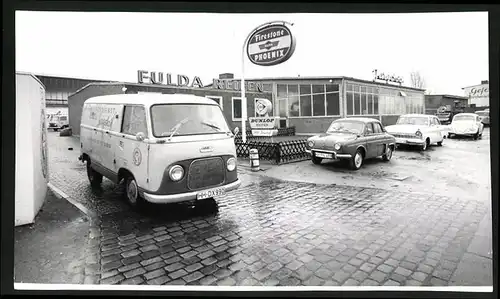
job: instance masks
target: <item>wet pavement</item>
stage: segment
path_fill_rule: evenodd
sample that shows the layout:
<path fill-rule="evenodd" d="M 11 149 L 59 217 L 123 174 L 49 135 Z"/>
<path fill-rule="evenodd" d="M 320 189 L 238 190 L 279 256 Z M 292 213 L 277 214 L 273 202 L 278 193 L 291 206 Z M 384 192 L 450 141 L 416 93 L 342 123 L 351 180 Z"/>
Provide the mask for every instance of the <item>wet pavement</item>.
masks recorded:
<path fill-rule="evenodd" d="M 374 160 L 355 173 L 336 165 L 311 165 L 308 161 L 271 168 L 258 175 L 241 168 L 242 187 L 213 202 L 205 201 L 192 208 L 185 205 L 148 205 L 137 211 L 131 210 L 122 199 L 122 188 L 104 179 L 101 190 L 91 190 L 87 179 L 84 165 L 77 160 L 79 152 L 78 139 L 49 133 L 50 181 L 74 200 L 93 213 L 92 233 L 96 238 L 93 242 L 92 269 L 83 273 L 82 281 L 89 283 L 113 284 L 222 285 L 338 286 L 343 285 L 408 285 L 441 286 L 454 284 L 453 276 L 475 237 L 481 222 L 489 209 L 489 199 L 477 195 L 471 197 L 439 188 L 441 183 L 431 186 L 424 183 L 430 180 L 429 175 L 438 173 L 444 176 L 444 166 L 458 176 L 453 184 L 461 186 L 459 179 L 479 183 L 484 174 L 457 173 L 465 168 L 463 161 L 471 158 L 484 171 L 489 182 L 489 144 L 487 135 L 477 141 L 446 140 L 443 148 L 433 148 L 423 154 L 398 150 L 390 164 Z M 390 186 L 413 181 L 413 188 L 426 189 L 421 192 L 409 192 L 408 188 Z M 442 150 L 466 153 L 457 161 L 453 155 L 435 155 Z M 312 173 L 319 184 L 308 183 L 304 173 Z M 412 175 L 412 179 L 399 181 L 385 177 Z M 490 279 L 484 279 L 475 285 L 492 285 Z M 300 172 L 283 173 L 286 169 L 301 168 Z M 379 183 L 376 173 L 390 183 Z M 419 172 L 406 167 L 414 162 Z M 297 173 L 303 177 L 300 183 L 295 177 Z M 342 175 L 356 179 L 342 179 Z M 421 160 L 411 158 L 422 156 Z"/>

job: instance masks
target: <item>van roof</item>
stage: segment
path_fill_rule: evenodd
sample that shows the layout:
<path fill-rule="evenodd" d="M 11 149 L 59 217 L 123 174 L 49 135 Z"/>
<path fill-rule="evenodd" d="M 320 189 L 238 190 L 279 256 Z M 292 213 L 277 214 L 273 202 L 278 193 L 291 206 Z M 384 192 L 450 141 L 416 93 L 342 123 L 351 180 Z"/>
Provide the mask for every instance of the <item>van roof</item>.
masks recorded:
<path fill-rule="evenodd" d="M 140 104 L 138 103 L 149 105 L 170 103 L 179 104 L 191 104 L 195 103 L 202 104 L 210 104 L 217 105 L 217 103 L 211 99 L 199 96 L 188 94 L 118 94 L 114 95 L 108 95 L 92 97 L 86 100 L 85 103 L 108 104 Z"/>

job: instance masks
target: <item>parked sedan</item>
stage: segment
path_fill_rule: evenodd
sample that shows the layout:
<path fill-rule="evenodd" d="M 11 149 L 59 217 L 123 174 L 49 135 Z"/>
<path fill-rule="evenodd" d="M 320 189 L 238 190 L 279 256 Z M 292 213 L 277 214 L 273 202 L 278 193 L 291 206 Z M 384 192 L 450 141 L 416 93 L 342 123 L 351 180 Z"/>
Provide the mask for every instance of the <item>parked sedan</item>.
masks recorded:
<path fill-rule="evenodd" d="M 452 121 L 451 126 L 450 132 L 448 133 L 448 137 L 461 136 L 471 136 L 475 139 L 481 137 L 484 129 L 484 125 L 481 120 L 478 114 L 472 113 L 460 113 L 455 115 Z"/>
<path fill-rule="evenodd" d="M 490 116 L 489 109 L 487 109 L 480 111 L 476 111 L 475 114 L 479 115 L 481 122 L 486 126 L 490 126 Z"/>
<path fill-rule="evenodd" d="M 306 151 L 311 155 L 311 159 L 314 164 L 320 164 L 324 159 L 331 160 L 345 160 L 349 161 L 350 167 L 355 170 L 360 169 L 365 159 L 375 158 L 382 156 L 384 161 L 390 161 L 395 147 L 395 138 L 387 133 L 379 121 L 371 118 L 345 118 L 333 121 L 326 132 L 320 135 L 311 137 L 307 140 Z"/>
<path fill-rule="evenodd" d="M 406 114 L 399 117 L 395 125 L 387 126 L 386 128 L 387 132 L 395 137 L 397 145 L 409 145 L 418 146 L 423 151 L 427 150 L 432 143 L 441 146 L 445 137 L 444 128 L 441 124 L 437 116 L 420 114 Z"/>

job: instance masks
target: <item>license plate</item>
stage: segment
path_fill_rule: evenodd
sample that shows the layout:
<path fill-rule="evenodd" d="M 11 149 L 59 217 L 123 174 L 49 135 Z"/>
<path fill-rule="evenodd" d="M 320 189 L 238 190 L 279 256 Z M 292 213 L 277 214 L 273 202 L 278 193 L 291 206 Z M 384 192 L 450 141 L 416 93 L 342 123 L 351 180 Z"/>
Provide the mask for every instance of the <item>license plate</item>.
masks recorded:
<path fill-rule="evenodd" d="M 217 188 L 219 189 L 214 189 L 201 192 L 197 194 L 197 198 L 198 200 L 205 199 L 218 196 L 222 196 L 225 195 L 225 190 L 222 188 Z"/>
<path fill-rule="evenodd" d="M 315 153 L 315 156 L 319 158 L 325 158 L 330 159 L 334 156 L 332 154 L 320 153 Z"/>

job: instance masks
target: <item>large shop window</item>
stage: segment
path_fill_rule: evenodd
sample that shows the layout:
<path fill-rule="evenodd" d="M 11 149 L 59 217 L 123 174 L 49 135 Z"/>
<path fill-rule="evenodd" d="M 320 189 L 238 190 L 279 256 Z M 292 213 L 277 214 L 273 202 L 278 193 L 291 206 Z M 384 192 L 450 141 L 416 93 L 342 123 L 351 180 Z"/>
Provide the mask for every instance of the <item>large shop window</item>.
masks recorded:
<path fill-rule="evenodd" d="M 233 121 L 237 120 L 241 120 L 242 116 L 242 103 L 241 98 L 232 97 L 232 119 Z"/>
<path fill-rule="evenodd" d="M 365 86 L 357 84 L 347 84 L 346 89 L 346 105 L 347 115 L 374 115 L 378 113 L 379 107 L 379 103 L 378 88 L 369 86 Z"/>
<path fill-rule="evenodd" d="M 387 115 L 393 115 L 410 114 L 417 113 L 419 114 L 424 113 L 424 95 L 422 94 L 410 92 L 402 92 L 400 91 L 382 88 L 380 91 L 380 114 Z"/>
<path fill-rule="evenodd" d="M 280 116 L 298 117 L 319 116 L 336 116 L 340 115 L 339 100 L 339 84 L 277 84 L 277 95 L 279 106 Z M 285 105 L 282 101 L 287 103 L 288 110 L 287 113 L 283 113 L 283 105 Z"/>

